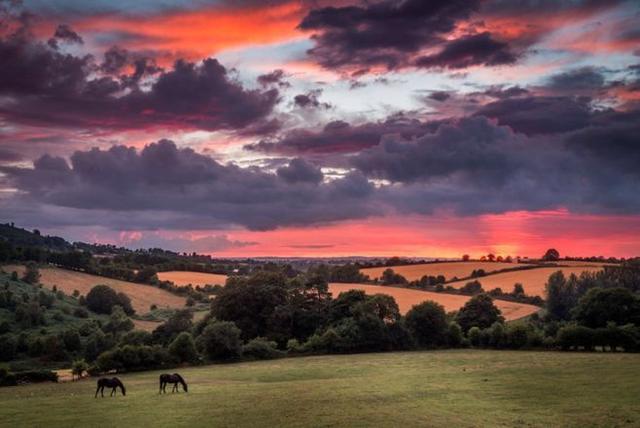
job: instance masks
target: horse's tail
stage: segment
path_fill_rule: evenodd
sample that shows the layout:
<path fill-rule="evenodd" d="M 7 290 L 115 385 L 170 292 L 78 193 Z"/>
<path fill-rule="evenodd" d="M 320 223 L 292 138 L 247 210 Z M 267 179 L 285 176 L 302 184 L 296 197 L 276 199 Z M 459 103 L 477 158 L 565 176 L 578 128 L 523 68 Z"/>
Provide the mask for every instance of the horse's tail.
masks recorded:
<path fill-rule="evenodd" d="M 176 376 L 180 383 L 181 383 L 183 387 L 185 392 L 189 391 L 188 390 L 188 387 L 186 382 L 182 377 L 180 374 L 176 373 L 173 375 Z"/>

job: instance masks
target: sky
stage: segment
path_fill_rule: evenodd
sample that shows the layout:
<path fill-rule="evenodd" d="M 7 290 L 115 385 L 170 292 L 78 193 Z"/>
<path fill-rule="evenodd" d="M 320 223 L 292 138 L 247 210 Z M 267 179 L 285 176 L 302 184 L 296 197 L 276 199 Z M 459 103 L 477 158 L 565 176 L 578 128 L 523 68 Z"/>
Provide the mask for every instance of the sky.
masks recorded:
<path fill-rule="evenodd" d="M 162 1 L 0 0 L 0 220 L 74 240 L 108 243 L 135 248 L 158 247 L 230 257 L 287 256 L 345 256 L 478 257 L 484 254 L 538 257 L 553 246 L 564 256 L 640 256 L 640 2 L 609 0 L 230 0 Z"/>

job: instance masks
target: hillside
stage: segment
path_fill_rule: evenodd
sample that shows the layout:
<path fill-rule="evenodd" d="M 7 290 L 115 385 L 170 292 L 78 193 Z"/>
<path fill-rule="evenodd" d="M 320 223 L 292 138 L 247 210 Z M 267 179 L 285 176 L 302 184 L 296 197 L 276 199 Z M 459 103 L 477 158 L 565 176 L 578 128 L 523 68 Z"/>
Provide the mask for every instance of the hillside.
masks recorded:
<path fill-rule="evenodd" d="M 579 276 L 582 272 L 595 272 L 601 270 L 601 267 L 593 266 L 586 266 L 582 267 L 548 267 L 506 272 L 488 275 L 483 277 L 475 278 L 481 283 L 484 290 L 489 291 L 495 288 L 500 288 L 505 292 L 512 292 L 515 283 L 519 283 L 523 285 L 525 293 L 530 296 L 539 296 L 544 298 L 545 294 L 545 286 L 550 275 L 561 270 L 567 278 L 572 274 Z M 462 280 L 446 284 L 456 288 L 464 286 L 470 280 Z"/>
<path fill-rule="evenodd" d="M 465 278 L 470 276 L 474 270 L 482 269 L 487 273 L 493 272 L 498 270 L 529 266 L 528 264 L 521 263 L 486 262 L 478 261 L 471 261 L 467 262 L 446 262 L 393 266 L 388 266 L 360 269 L 361 273 L 367 275 L 373 280 L 381 277 L 383 272 L 387 269 L 391 269 L 396 273 L 401 275 L 409 281 L 419 280 L 424 276 L 434 276 L 443 275 L 447 281 L 455 277 L 460 278 Z"/>
<path fill-rule="evenodd" d="M 150 311 L 151 305 L 155 305 L 159 308 L 181 308 L 185 306 L 186 299 L 153 286 L 129 282 L 51 267 L 45 267 L 39 270 L 41 275 L 40 282 L 49 289 L 54 286 L 70 295 L 77 289 L 81 295 L 86 295 L 95 285 L 102 284 L 109 286 L 118 292 L 122 292 L 129 296 L 133 307 L 139 316 Z M 8 271 L 15 270 L 22 274 L 24 266 L 8 266 L 4 269 Z"/>
<path fill-rule="evenodd" d="M 392 296 L 396 301 L 402 314 L 406 314 L 413 306 L 428 300 L 434 301 L 444 306 L 446 311 L 448 312 L 460 309 L 470 298 L 470 296 L 457 295 L 424 291 L 406 288 L 360 284 L 330 283 L 329 288 L 334 297 L 337 297 L 339 293 L 354 289 L 364 290 L 368 294 L 386 294 Z M 519 303 L 500 300 L 494 300 L 494 304 L 499 308 L 507 321 L 523 318 L 539 311 L 541 309 L 535 306 Z"/>
<path fill-rule="evenodd" d="M 190 427 L 231 426 L 270 426 L 287 427 L 324 426 L 395 427 L 399 426 L 464 427 L 481 427 L 638 426 L 640 422 L 640 356 L 636 354 L 606 353 L 593 354 L 548 352 L 456 350 L 324 356 L 235 364 L 215 365 L 178 369 L 189 384 L 189 393 L 157 395 L 159 371 L 119 375 L 128 389 L 125 397 L 94 399 L 95 379 L 63 384 L 45 384 L 0 389 L 0 421 L 7 426 L 45 426 L 53 428 L 75 426 L 110 426 L 186 426 Z"/>

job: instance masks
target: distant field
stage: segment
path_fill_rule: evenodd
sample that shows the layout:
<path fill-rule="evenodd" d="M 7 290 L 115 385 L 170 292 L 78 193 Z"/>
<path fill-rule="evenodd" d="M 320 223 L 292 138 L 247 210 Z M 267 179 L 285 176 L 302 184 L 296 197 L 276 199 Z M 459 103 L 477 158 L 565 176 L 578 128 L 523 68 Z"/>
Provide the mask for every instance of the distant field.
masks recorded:
<path fill-rule="evenodd" d="M 339 293 L 353 289 L 358 289 L 363 290 L 368 294 L 386 294 L 394 297 L 399 307 L 402 314 L 404 314 L 414 306 L 427 300 L 432 300 L 444 306 L 447 312 L 459 309 L 463 306 L 470 297 L 443 293 L 430 292 L 412 289 L 384 286 L 379 286 L 363 284 L 330 283 L 329 288 L 335 299 Z M 536 306 L 498 300 L 493 301 L 500 309 L 504 317 L 508 320 L 518 319 L 532 314 L 540 310 Z"/>
<path fill-rule="evenodd" d="M 578 261 L 566 261 L 562 260 L 557 262 L 556 263 L 556 264 L 566 266 L 572 266 L 570 267 L 577 266 L 598 267 L 611 266 L 615 266 L 619 265 L 615 263 L 601 262 Z"/>
<path fill-rule="evenodd" d="M 156 321 L 152 321 L 142 320 L 132 319 L 136 329 L 151 332 L 156 329 L 156 328 L 162 324 L 162 322 Z"/>
<path fill-rule="evenodd" d="M 640 426 L 640 354 L 453 350 L 446 351 L 389 353 L 310 357 L 246 363 L 214 365 L 179 369 L 189 384 L 189 393 L 157 395 L 159 371 L 120 375 L 127 388 L 127 395 L 94 399 L 95 378 L 60 384 L 40 384 L 0 389 L 0 426 L 77 427 L 121 426 L 143 427 L 303 427 L 307 426 L 338 427 L 419 427 L 629 427 Z"/>
<path fill-rule="evenodd" d="M 157 275 L 160 280 L 165 281 L 170 281 L 179 286 L 186 286 L 190 284 L 194 286 L 198 285 L 203 286 L 208 284 L 213 285 L 225 285 L 227 275 L 196 272 L 186 271 L 168 271 L 166 272 L 159 272 Z"/>
<path fill-rule="evenodd" d="M 425 275 L 430 276 L 444 275 L 446 280 L 450 280 L 454 277 L 461 278 L 469 277 L 473 270 L 484 269 L 487 273 L 503 269 L 520 267 L 529 265 L 522 263 L 511 263 L 471 261 L 469 262 L 451 262 L 431 263 L 410 265 L 398 266 L 369 268 L 361 269 L 361 273 L 368 275 L 371 279 L 380 278 L 385 270 L 390 268 L 410 281 L 419 280 Z"/>
<path fill-rule="evenodd" d="M 484 277 L 476 278 L 482 285 L 484 290 L 488 291 L 499 286 L 505 292 L 511 292 L 515 283 L 521 283 L 527 295 L 545 297 L 545 285 L 550 275 L 561 269 L 566 277 L 572 274 L 580 275 L 584 271 L 597 271 L 602 269 L 595 266 L 586 266 L 584 267 L 540 268 L 509 272 L 495 274 Z M 458 288 L 463 286 L 470 280 L 466 280 L 446 284 Z"/>
<path fill-rule="evenodd" d="M 52 288 L 55 284 L 58 289 L 63 291 L 68 294 L 72 294 L 74 290 L 78 290 L 81 295 L 85 295 L 96 285 L 103 284 L 109 286 L 118 292 L 123 292 L 129 296 L 133 307 L 139 315 L 149 312 L 151 304 L 155 304 L 160 308 L 181 308 L 185 306 L 186 299 L 153 286 L 139 284 L 67 270 L 50 267 L 40 269 L 41 278 L 40 282 L 47 287 Z M 8 272 L 15 270 L 21 274 L 24 270 L 24 266 L 5 266 L 4 270 Z"/>

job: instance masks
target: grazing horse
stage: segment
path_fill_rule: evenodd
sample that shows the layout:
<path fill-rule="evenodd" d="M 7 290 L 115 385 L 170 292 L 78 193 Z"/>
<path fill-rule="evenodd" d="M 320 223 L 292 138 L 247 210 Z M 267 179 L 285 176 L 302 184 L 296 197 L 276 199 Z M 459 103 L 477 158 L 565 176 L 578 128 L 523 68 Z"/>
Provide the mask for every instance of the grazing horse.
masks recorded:
<path fill-rule="evenodd" d="M 114 396 L 118 387 L 120 388 L 123 396 L 127 395 L 126 394 L 126 390 L 123 384 L 119 379 L 114 377 L 110 379 L 108 378 L 100 378 L 97 382 L 97 389 L 95 395 L 96 399 L 99 391 L 104 398 L 104 388 L 107 387 L 113 388 L 112 389 L 110 396 Z"/>
<path fill-rule="evenodd" d="M 188 392 L 188 388 L 187 384 L 179 374 L 175 373 L 173 374 L 164 374 L 160 375 L 160 389 L 159 393 L 166 393 L 166 385 L 169 383 L 173 384 L 172 392 L 178 392 L 178 383 L 181 384 L 185 392 Z"/>

